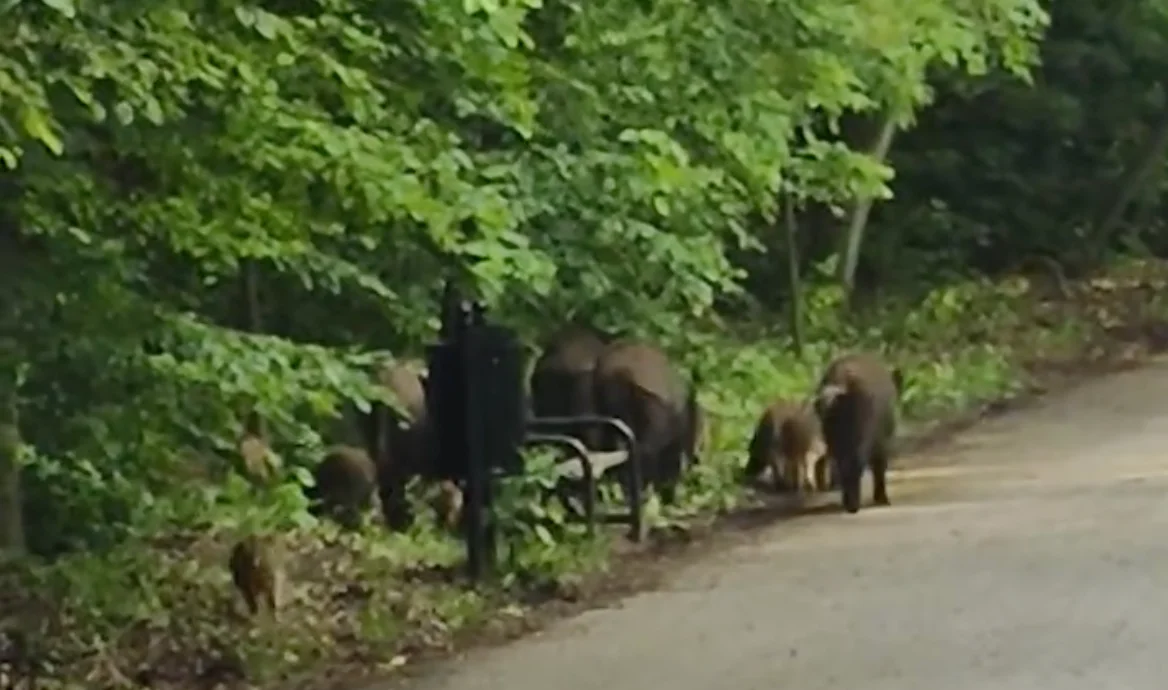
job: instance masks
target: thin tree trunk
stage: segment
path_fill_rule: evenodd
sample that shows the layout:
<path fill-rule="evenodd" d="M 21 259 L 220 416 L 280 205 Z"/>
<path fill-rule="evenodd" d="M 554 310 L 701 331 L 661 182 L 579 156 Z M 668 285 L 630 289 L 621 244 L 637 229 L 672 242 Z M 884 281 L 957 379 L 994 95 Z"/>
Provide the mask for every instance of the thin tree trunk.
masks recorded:
<path fill-rule="evenodd" d="M 1113 233 L 1130 204 L 1148 184 L 1159 177 L 1165 165 L 1164 157 L 1168 146 L 1168 115 L 1157 126 L 1146 146 L 1141 147 L 1139 157 L 1135 164 L 1131 166 L 1121 178 L 1114 193 L 1112 202 L 1107 206 L 1107 211 L 1101 216 L 1096 228 L 1095 236 L 1101 243 Z"/>
<path fill-rule="evenodd" d="M 838 278 L 850 298 L 854 288 L 856 270 L 865 230 L 874 198 L 867 196 L 856 200 L 843 240 Z M 884 116 L 879 133 L 870 153 L 873 157 L 882 162 L 886 159 L 891 147 L 894 136 L 897 130 L 897 125 L 891 111 Z"/>
<path fill-rule="evenodd" d="M 801 279 L 799 270 L 800 260 L 798 246 L 798 231 L 793 196 L 789 195 L 784 206 L 784 222 L 786 238 L 788 289 L 790 297 L 789 324 L 793 347 L 796 354 L 801 356 L 804 346 Z"/>
<path fill-rule="evenodd" d="M 18 391 L 19 385 L 17 350 L 13 341 L 0 343 L 0 401 L 0 555 L 22 555 L 26 549 L 26 538 L 22 510 L 21 474 L 22 470 L 21 454 L 22 442 L 19 427 Z"/>
<path fill-rule="evenodd" d="M 254 259 L 246 259 L 242 266 L 242 280 L 245 315 L 245 330 L 257 334 L 264 332 L 260 305 L 260 296 L 258 268 Z M 267 431 L 265 421 L 254 407 L 248 412 L 245 422 L 246 432 L 261 439 L 267 439 Z"/>
<path fill-rule="evenodd" d="M 28 547 L 23 516 L 21 476 L 23 471 L 22 452 L 23 446 L 19 424 L 19 394 L 22 383 L 23 350 L 17 336 L 24 278 L 31 257 L 21 232 L 18 204 L 22 191 L 14 174 L 0 175 L 0 248 L 0 555 L 22 555 Z"/>

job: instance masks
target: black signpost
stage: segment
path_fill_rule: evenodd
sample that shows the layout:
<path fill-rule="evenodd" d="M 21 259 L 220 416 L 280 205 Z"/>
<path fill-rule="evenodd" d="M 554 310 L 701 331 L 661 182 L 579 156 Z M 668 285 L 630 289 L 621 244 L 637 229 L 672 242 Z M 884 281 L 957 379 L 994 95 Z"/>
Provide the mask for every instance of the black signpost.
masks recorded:
<path fill-rule="evenodd" d="M 429 371 L 427 397 L 428 412 L 438 433 L 434 437 L 438 473 L 446 477 L 463 480 L 465 497 L 463 526 L 467 545 L 468 573 L 475 581 L 487 575 L 495 565 L 495 530 L 491 522 L 493 493 L 492 480 L 495 474 L 516 472 L 520 467 L 519 449 L 523 439 L 525 419 L 522 388 L 523 352 L 514 333 L 508 329 L 486 323 L 484 307 L 479 303 L 464 300 L 455 287 L 448 282 L 443 298 L 440 342 L 428 349 Z"/>

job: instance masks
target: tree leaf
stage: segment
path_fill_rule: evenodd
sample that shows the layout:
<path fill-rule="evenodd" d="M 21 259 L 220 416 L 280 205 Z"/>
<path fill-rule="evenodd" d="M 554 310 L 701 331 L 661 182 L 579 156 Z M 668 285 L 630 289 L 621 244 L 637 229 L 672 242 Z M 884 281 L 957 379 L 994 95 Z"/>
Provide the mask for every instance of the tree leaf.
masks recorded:
<path fill-rule="evenodd" d="M 71 19 L 76 16 L 76 9 L 73 0 L 40 0 L 43 4 L 55 10 L 64 16 Z"/>
<path fill-rule="evenodd" d="M 63 144 L 59 137 L 53 132 L 50 124 L 42 112 L 32 107 L 24 107 L 21 114 L 21 123 L 26 133 L 30 136 L 39 141 L 55 155 L 61 155 L 63 151 Z"/>

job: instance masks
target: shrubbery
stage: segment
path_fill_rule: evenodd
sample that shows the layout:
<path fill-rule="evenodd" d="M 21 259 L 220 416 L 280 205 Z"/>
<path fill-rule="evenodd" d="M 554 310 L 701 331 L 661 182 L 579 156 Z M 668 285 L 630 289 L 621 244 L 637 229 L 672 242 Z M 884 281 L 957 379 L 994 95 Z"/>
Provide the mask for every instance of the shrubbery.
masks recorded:
<path fill-rule="evenodd" d="M 520 600 L 517 594 L 612 565 L 610 537 L 592 536 L 537 500 L 540 472 L 504 487 L 501 510 L 526 515 L 505 538 L 506 576 L 499 587 L 470 591 L 447 582 L 460 553 L 450 536 L 424 521 L 408 533 L 341 534 L 306 515 L 301 480 L 329 443 L 355 442 L 339 413 L 376 395 L 364 373 L 377 356 L 416 357 L 435 334 L 442 281 L 459 279 L 530 344 L 571 317 L 652 339 L 702 374 L 714 459 L 688 476 L 677 510 L 653 512 L 658 524 L 717 514 L 750 499 L 733 476 L 756 415 L 775 394 L 803 396 L 831 356 L 855 347 L 882 350 L 909 374 L 903 411 L 920 421 L 1024 388 L 1030 360 L 1069 360 L 1105 341 L 1109 327 L 1159 319 L 1160 265 L 1113 261 L 1162 250 L 1163 88 L 1165 16 L 1152 2 L 1116 9 L 1095 0 L 1054 7 L 1054 25 L 1036 0 L 898 3 L 885 0 L 782 3 L 418 2 L 382 6 L 341 1 L 198 7 L 163 1 L 144 9 L 61 0 L 0 2 L 0 319 L 0 548 L 18 555 L 0 592 L 0 629 L 25 629 L 53 674 L 87 685 L 239 674 L 288 679 L 326 662 L 371 658 L 391 666 Z M 297 588 L 283 623 L 251 626 L 237 619 L 224 559 L 235 536 L 255 530 L 286 535 Z M 252 411 L 262 419 L 281 466 L 272 484 L 246 481 L 236 445 Z M 1052 272 L 1064 296 L 1047 300 L 1039 278 Z M 1111 289 L 1079 280 L 1102 266 Z"/>

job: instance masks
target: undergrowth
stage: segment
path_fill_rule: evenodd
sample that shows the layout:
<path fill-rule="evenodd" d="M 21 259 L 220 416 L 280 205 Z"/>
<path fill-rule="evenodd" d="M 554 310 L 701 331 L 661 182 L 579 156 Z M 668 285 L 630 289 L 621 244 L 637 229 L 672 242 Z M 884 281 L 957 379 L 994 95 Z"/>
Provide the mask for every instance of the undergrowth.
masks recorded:
<path fill-rule="evenodd" d="M 33 662 L 44 688 L 181 687 L 242 683 L 271 687 L 305 683 L 326 668 L 393 669 L 422 653 L 449 648 L 462 633 L 525 616 L 533 605 L 532 590 L 559 592 L 566 585 L 612 567 L 616 531 L 589 532 L 541 497 L 551 482 L 550 460 L 532 457 L 530 476 L 509 481 L 499 491 L 503 578 L 494 584 L 472 587 L 460 578 L 461 543 L 435 525 L 419 502 L 419 523 L 406 533 L 391 533 L 372 521 L 350 534 L 309 517 L 295 476 L 276 486 L 258 487 L 236 476 L 221 486 L 189 486 L 133 538 L 107 551 L 71 554 L 53 561 L 6 564 L 0 583 L 0 658 L 9 661 L 3 672 L 11 677 L 22 658 Z M 844 350 L 880 350 L 907 375 L 901 414 L 908 429 L 1027 389 L 1049 364 L 1137 358 L 1151 347 L 1167 309 L 1161 297 L 1168 269 L 1162 262 L 1127 260 L 1058 294 L 1020 276 L 993 283 L 981 279 L 938 289 L 916 304 L 891 302 L 845 326 L 838 318 L 840 292 L 822 288 L 807 296 L 808 342 L 797 356 L 782 329 L 751 324 L 696 335 L 683 359 L 702 370 L 701 403 L 710 415 L 707 459 L 686 476 L 678 508 L 664 515 L 654 500 L 650 513 L 656 526 L 732 510 L 749 497 L 735 476 L 758 413 L 774 397 L 806 397 L 826 362 Z M 280 534 L 288 546 L 290 591 L 277 618 L 245 616 L 227 570 L 227 553 L 237 537 L 252 530 Z"/>

